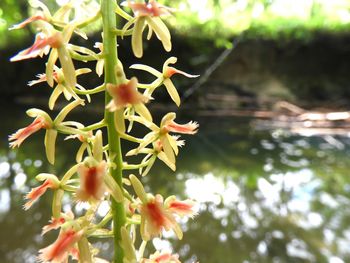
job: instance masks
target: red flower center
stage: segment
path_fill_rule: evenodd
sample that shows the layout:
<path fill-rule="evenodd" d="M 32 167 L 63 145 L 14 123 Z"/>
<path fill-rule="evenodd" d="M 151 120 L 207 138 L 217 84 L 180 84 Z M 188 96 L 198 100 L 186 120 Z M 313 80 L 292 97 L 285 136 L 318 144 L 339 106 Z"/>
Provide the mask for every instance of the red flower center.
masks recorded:
<path fill-rule="evenodd" d="M 124 103 L 126 104 L 128 103 L 133 104 L 133 103 L 135 99 L 135 92 L 132 91 L 133 87 L 130 86 L 128 82 L 127 84 L 120 84 L 117 90 L 118 95 L 118 99 L 124 104 Z"/>
<path fill-rule="evenodd" d="M 55 258 L 58 257 L 64 253 L 68 251 L 67 250 L 73 243 L 76 233 L 75 231 L 71 230 L 70 230 L 61 235 L 63 236 L 61 236 L 56 242 L 57 242 L 56 245 L 52 251 L 50 260 Z"/>
<path fill-rule="evenodd" d="M 150 202 L 152 203 L 148 203 L 147 206 L 148 213 L 153 223 L 154 223 L 159 227 L 165 226 L 166 220 L 159 206 L 154 202 Z"/>
<path fill-rule="evenodd" d="M 86 192 L 90 195 L 94 196 L 96 193 L 98 188 L 97 181 L 97 168 L 95 167 L 91 167 L 90 169 L 89 167 L 85 180 L 85 186 Z"/>

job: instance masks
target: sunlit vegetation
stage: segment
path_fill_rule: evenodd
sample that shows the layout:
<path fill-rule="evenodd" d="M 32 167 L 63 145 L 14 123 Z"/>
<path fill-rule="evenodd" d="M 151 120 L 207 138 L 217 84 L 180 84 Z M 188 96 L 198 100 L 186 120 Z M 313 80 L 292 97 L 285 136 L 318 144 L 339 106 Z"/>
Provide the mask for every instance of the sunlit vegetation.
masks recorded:
<path fill-rule="evenodd" d="M 321 0 L 299 0 L 295 1 L 283 0 L 238 0 L 234 1 L 226 0 L 179 0 L 177 6 L 180 11 L 177 14 L 178 31 L 183 34 L 190 34 L 195 31 L 198 37 L 214 39 L 218 45 L 227 44 L 227 40 L 246 31 L 248 36 L 257 36 L 265 38 L 309 38 L 316 31 L 334 31 L 341 32 L 350 30 L 350 1 L 346 0 L 337 0 L 333 1 Z M 171 1 L 163 1 L 166 3 Z"/>
<path fill-rule="evenodd" d="M 345 32 L 350 31 L 350 0 L 336 0 L 332 1 L 322 0 L 295 0 L 295 1 L 283 0 L 170 0 L 158 1 L 173 6 L 178 10 L 175 12 L 177 24 L 175 30 L 178 34 L 185 35 L 195 36 L 199 38 L 214 40 L 218 46 L 226 46 L 230 45 L 231 39 L 245 31 L 247 37 L 277 38 L 290 38 L 307 39 L 313 36 L 315 32 L 323 31 L 338 32 Z M 27 35 L 26 31 L 8 33 L 7 30 L 11 25 L 23 19 L 32 11 L 27 9 L 27 5 L 25 0 L 4 0 L 4 4 L 0 5 L 0 47 L 7 45 Z M 47 4 L 53 5 L 66 1 L 58 0 L 43 0 Z M 175 19 L 169 17 L 168 21 L 171 25 L 174 24 Z"/>
<path fill-rule="evenodd" d="M 9 34 L 8 29 L 11 25 L 17 22 L 22 20 L 24 16 L 26 8 L 25 5 L 25 1 L 8 0 L 4 0 L 0 6 L 0 47 L 8 46 L 12 43 L 21 39 L 26 35 L 26 31 L 19 31 L 13 32 Z"/>

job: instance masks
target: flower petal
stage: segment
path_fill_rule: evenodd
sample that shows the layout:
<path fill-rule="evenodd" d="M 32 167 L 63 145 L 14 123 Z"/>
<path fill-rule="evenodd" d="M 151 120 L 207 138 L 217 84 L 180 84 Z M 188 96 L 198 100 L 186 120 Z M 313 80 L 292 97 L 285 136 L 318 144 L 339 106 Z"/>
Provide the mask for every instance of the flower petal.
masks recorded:
<path fill-rule="evenodd" d="M 167 165 L 171 170 L 175 171 L 176 169 L 175 163 L 173 163 L 169 160 L 167 156 L 164 152 L 159 152 L 161 153 L 158 153 L 157 157 Z"/>
<path fill-rule="evenodd" d="M 131 263 L 135 263 L 137 262 L 136 257 L 135 249 L 129 233 L 127 229 L 123 226 L 120 231 L 121 231 L 121 245 L 123 248 L 123 252 L 124 250 L 125 257 L 124 261 L 130 262 Z"/>
<path fill-rule="evenodd" d="M 44 16 L 43 14 L 40 14 L 32 16 L 18 24 L 14 25 L 8 29 L 11 30 L 19 29 L 23 28 L 29 24 L 35 21 L 42 20 L 47 21 L 47 20 Z"/>
<path fill-rule="evenodd" d="M 132 173 L 129 177 L 131 183 L 137 195 L 141 201 L 141 202 L 146 203 L 147 203 L 147 195 L 142 184 L 138 178 L 134 175 Z"/>
<path fill-rule="evenodd" d="M 54 89 L 51 95 L 50 94 L 48 105 L 50 110 L 54 110 L 53 109 L 57 100 L 62 93 L 63 92 L 62 87 L 62 85 L 57 85 Z"/>
<path fill-rule="evenodd" d="M 162 21 L 159 19 L 157 20 L 153 18 L 149 17 L 145 17 L 147 22 L 149 25 L 153 30 L 157 36 L 157 38 L 161 41 L 164 48 L 167 52 L 171 51 L 172 45 L 171 43 L 171 39 L 169 31 Z"/>
<path fill-rule="evenodd" d="M 150 122 L 152 122 L 152 116 L 148 109 L 143 103 L 138 103 L 140 104 L 135 104 L 134 106 L 135 110 L 139 115 L 145 119 Z"/>
<path fill-rule="evenodd" d="M 124 109 L 119 109 L 114 112 L 114 122 L 116 130 L 120 133 L 125 133 L 126 128 L 125 127 L 124 113 Z"/>
<path fill-rule="evenodd" d="M 58 58 L 58 53 L 57 49 L 52 49 L 47 63 L 46 66 L 46 76 L 47 82 L 51 88 L 54 84 L 54 66 Z"/>
<path fill-rule="evenodd" d="M 108 173 L 107 173 L 104 178 L 104 181 L 107 186 L 109 192 L 115 200 L 115 201 L 120 203 L 123 202 L 124 198 L 123 193 L 120 187 L 115 181 L 113 177 Z"/>
<path fill-rule="evenodd" d="M 55 147 L 57 135 L 57 130 L 51 129 L 49 129 L 46 131 L 44 143 L 45 145 L 46 155 L 49 162 L 49 163 L 54 164 L 55 160 Z"/>
<path fill-rule="evenodd" d="M 64 76 L 66 86 L 70 89 L 73 89 L 76 85 L 77 81 L 76 76 L 74 65 L 69 53 L 69 52 L 64 44 L 56 50 L 58 50 L 58 55 Z"/>
<path fill-rule="evenodd" d="M 181 100 L 179 95 L 174 85 L 170 79 L 168 78 L 164 80 L 163 83 L 165 86 L 171 98 L 179 108 L 181 101 Z"/>
<path fill-rule="evenodd" d="M 159 78 L 162 78 L 163 74 L 160 72 L 149 66 L 141 64 L 134 64 L 129 67 L 132 69 L 136 69 L 146 71 L 150 73 Z"/>
<path fill-rule="evenodd" d="M 142 17 L 141 17 L 137 19 L 136 18 L 134 28 L 132 32 L 132 48 L 133 52 L 136 57 L 141 58 L 143 54 L 142 34 L 144 29 L 145 23 L 145 19 Z"/>

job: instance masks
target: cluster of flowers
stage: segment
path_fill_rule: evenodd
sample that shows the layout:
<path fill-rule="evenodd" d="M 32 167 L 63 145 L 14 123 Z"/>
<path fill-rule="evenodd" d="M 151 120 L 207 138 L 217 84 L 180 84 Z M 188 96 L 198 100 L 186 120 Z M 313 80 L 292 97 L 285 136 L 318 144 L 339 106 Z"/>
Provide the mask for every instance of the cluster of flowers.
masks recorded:
<path fill-rule="evenodd" d="M 142 177 L 149 173 L 156 159 L 161 159 L 172 171 L 176 169 L 175 158 L 184 142 L 177 134 L 195 134 L 199 125 L 195 122 L 181 124 L 175 123 L 176 113 L 169 113 L 164 116 L 159 126 L 154 123 L 146 104 L 150 101 L 155 90 L 164 85 L 172 100 L 179 106 L 180 97 L 171 79 L 174 74 L 181 74 L 187 77 L 196 77 L 170 66 L 178 60 L 173 56 L 165 61 L 162 72 L 145 65 L 137 64 L 130 68 L 146 71 L 155 76 L 155 80 L 149 84 L 140 84 L 135 76 L 127 80 L 120 60 L 115 66 L 115 73 L 119 84 L 105 83 L 95 88 L 87 89 L 77 83 L 77 76 L 92 72 L 87 68 L 75 69 L 73 60 L 86 61 L 96 61 L 96 72 L 100 77 L 104 72 L 105 64 L 104 43 L 96 43 L 97 53 L 85 47 L 77 46 L 70 43 L 71 35 L 76 34 L 86 39 L 87 37 L 81 29 L 104 16 L 99 8 L 95 14 L 81 12 L 86 6 L 86 1 L 69 1 L 52 14 L 44 4 L 38 0 L 32 0 L 31 5 L 36 11 L 35 15 L 10 29 L 20 29 L 34 22 L 38 31 L 33 45 L 14 56 L 10 61 L 15 61 L 48 55 L 45 74 L 39 74 L 38 79 L 27 83 L 31 86 L 40 83 L 46 83 L 53 88 L 48 105 L 51 111 L 55 108 L 55 103 L 62 93 L 69 102 L 53 120 L 45 110 L 31 109 L 26 113 L 35 120 L 25 128 L 20 129 L 9 137 L 11 148 L 19 147 L 27 137 L 40 130 L 45 130 L 45 146 L 47 159 L 51 164 L 55 164 L 55 147 L 57 134 L 63 134 L 68 139 L 77 139 L 82 143 L 76 155 L 76 164 L 61 176 L 45 173 L 40 174 L 35 178 L 43 184 L 31 190 L 25 197 L 26 201 L 24 208 L 29 209 L 46 191 L 51 190 L 54 194 L 52 205 L 53 214 L 50 223 L 43 227 L 42 235 L 54 229 L 60 229 L 57 240 L 49 246 L 40 250 L 38 258 L 43 262 L 67 262 L 70 256 L 80 262 L 106 262 L 96 256 L 98 252 L 90 244 L 88 238 L 99 236 L 112 236 L 114 232 L 108 227 L 114 215 L 111 209 L 98 223 L 95 217 L 96 209 L 102 201 L 107 200 L 123 204 L 127 218 L 126 223 L 120 228 L 121 246 L 124 252 L 123 263 L 180 263 L 177 255 L 157 251 L 146 259 L 143 254 L 147 241 L 162 235 L 163 231 L 173 230 L 180 240 L 183 234 L 176 219 L 186 216 L 194 217 L 193 200 L 179 201 L 174 195 L 165 199 L 159 194 L 153 195 L 146 192 L 140 180 L 133 174 L 127 175 L 127 171 L 135 169 Z M 91 95 L 100 92 L 107 92 L 111 98 L 105 110 L 113 113 L 115 130 L 121 138 L 136 143 L 136 147 L 128 152 L 126 156 L 142 154 L 145 156 L 140 164 L 129 164 L 124 161 L 121 168 L 124 172 L 123 184 L 117 184 L 110 171 L 117 168 L 109 151 L 109 144 L 104 145 L 102 129 L 108 126 L 106 118 L 95 124 L 86 126 L 79 122 L 66 120 L 68 114 L 78 106 L 84 106 L 86 100 L 91 102 Z M 143 56 L 142 36 L 144 31 L 148 27 L 148 40 L 154 32 L 167 51 L 171 51 L 171 40 L 169 31 L 159 16 L 169 15 L 173 10 L 151 0 L 147 2 L 124 1 L 121 6 L 131 9 L 133 16 L 123 10 L 119 5 L 115 5 L 115 13 L 127 20 L 123 29 L 115 29 L 115 35 L 124 37 L 131 34 L 131 44 L 135 57 Z M 89 203 L 90 207 L 85 214 L 77 218 L 71 211 L 63 213 L 61 200 L 66 193 L 75 201 Z M 151 130 L 142 138 L 136 138 L 130 134 L 134 123 L 142 124 Z M 134 246 L 137 224 L 143 241 L 138 251 Z M 130 194 L 126 189 L 131 185 L 136 195 Z"/>

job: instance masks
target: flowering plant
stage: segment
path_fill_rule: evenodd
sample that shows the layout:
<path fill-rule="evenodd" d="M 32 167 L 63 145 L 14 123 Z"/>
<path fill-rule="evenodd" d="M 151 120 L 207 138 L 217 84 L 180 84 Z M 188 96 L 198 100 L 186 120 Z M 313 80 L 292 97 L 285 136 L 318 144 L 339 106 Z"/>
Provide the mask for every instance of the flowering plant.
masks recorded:
<path fill-rule="evenodd" d="M 192 121 L 185 124 L 177 124 L 175 113 L 168 113 L 162 119 L 159 125 L 155 124 L 147 106 L 156 90 L 164 85 L 175 105 L 180 106 L 180 97 L 171 79 L 174 74 L 180 74 L 190 78 L 196 77 L 168 65 L 176 63 L 177 59 L 173 56 L 165 61 L 162 72 L 146 65 L 134 64 L 130 68 L 146 71 L 155 76 L 155 80 L 148 84 L 141 83 L 133 76 L 129 78 L 125 75 L 122 62 L 118 58 L 118 49 L 117 40 L 131 35 L 131 45 L 134 55 L 139 58 L 143 55 L 143 31 L 148 28 L 147 40 L 151 38 L 154 33 L 168 52 L 172 48 L 170 32 L 160 17 L 170 15 L 174 10 L 160 4 L 153 0 L 145 1 L 127 1 L 119 3 L 115 0 L 103 0 L 92 9 L 87 11 L 89 1 L 70 0 L 65 2 L 53 15 L 45 4 L 38 0 L 31 0 L 30 4 L 36 11 L 33 16 L 14 26 L 10 29 L 20 29 L 34 22 L 38 31 L 33 45 L 12 57 L 10 61 L 15 61 L 47 55 L 46 72 L 38 75 L 38 79 L 29 82 L 29 86 L 44 83 L 53 88 L 48 104 L 50 110 L 55 109 L 56 102 L 62 94 L 67 103 L 54 119 L 45 111 L 38 109 L 30 109 L 26 113 L 35 120 L 9 137 L 11 147 L 19 147 L 30 135 L 42 129 L 46 130 L 44 144 L 48 161 L 54 166 L 56 137 L 63 134 L 68 139 L 77 139 L 82 143 L 76 154 L 76 164 L 69 168 L 63 176 L 46 173 L 38 174 L 35 179 L 43 183 L 34 188 L 25 196 L 26 202 L 23 208 L 28 209 L 47 191 L 53 191 L 52 210 L 52 217 L 48 225 L 43 227 L 42 234 L 52 230 L 59 229 L 57 240 L 49 246 L 40 250 L 38 259 L 43 262 L 68 262 L 69 257 L 84 263 L 105 261 L 98 257 L 98 251 L 90 244 L 89 239 L 93 237 L 111 237 L 114 241 L 114 251 L 113 262 L 122 263 L 180 262 L 178 256 L 164 251 L 157 251 L 147 258 L 144 254 L 145 247 L 152 238 L 161 236 L 163 231 L 172 230 L 180 240 L 183 234 L 177 220 L 185 216 L 194 217 L 193 200 L 179 201 L 174 195 L 165 199 L 159 194 L 147 193 L 138 177 L 129 171 L 134 170 L 141 176 L 148 175 L 156 159 L 162 160 L 172 171 L 176 169 L 175 158 L 184 142 L 178 134 L 193 134 L 197 132 L 198 124 Z M 94 94 L 105 92 L 104 118 L 100 121 L 87 126 L 77 121 L 66 120 L 69 113 L 91 101 Z M 87 40 L 86 35 L 82 29 L 98 20 L 102 21 L 102 43 L 96 43 L 97 52 L 85 47 L 72 44 L 71 39 L 75 34 Z M 75 69 L 75 61 L 96 61 L 95 72 L 100 77 L 104 75 L 104 84 L 93 88 L 82 87 L 77 81 L 78 75 L 91 73 L 89 68 Z M 87 203 L 88 207 L 84 214 L 77 216 L 71 211 L 62 211 L 62 196 L 69 196 L 72 202 Z M 110 210 L 102 219 L 96 217 L 96 210 L 103 200 L 108 202 Z M 134 137 L 133 132 L 138 125 L 143 125 L 151 131 L 142 138 Z M 125 140 L 135 143 L 135 148 L 122 155 L 121 140 Z M 143 160 L 137 164 L 128 163 L 127 159 L 133 155 L 144 155 Z M 126 20 L 125 25 L 119 29 L 115 26 L 118 18 Z M 135 243 L 138 232 L 142 240 L 140 248 L 136 249 Z"/>

